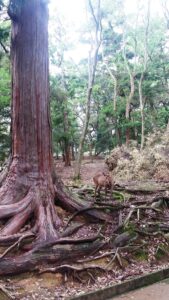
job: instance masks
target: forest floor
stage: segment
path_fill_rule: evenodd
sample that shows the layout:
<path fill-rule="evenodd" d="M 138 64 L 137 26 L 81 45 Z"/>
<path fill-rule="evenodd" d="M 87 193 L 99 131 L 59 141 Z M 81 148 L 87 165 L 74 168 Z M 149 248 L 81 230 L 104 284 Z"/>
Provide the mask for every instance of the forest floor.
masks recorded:
<path fill-rule="evenodd" d="M 131 206 L 129 207 L 128 196 L 126 192 L 126 199 L 124 205 L 127 209 L 121 214 L 117 209 L 113 213 L 113 224 L 103 224 L 93 223 L 80 229 L 78 233 L 73 236 L 77 238 L 79 233 L 81 237 L 89 236 L 97 233 L 101 227 L 102 233 L 108 238 L 112 235 L 115 242 L 112 243 L 112 249 L 99 251 L 94 255 L 94 259 L 90 259 L 82 258 L 81 265 L 82 271 L 77 270 L 75 264 L 73 265 L 74 269 L 68 268 L 63 269 L 61 273 L 58 271 L 54 273 L 48 272 L 41 274 L 27 273 L 16 276 L 1 278 L 0 283 L 0 299 L 15 299 L 30 300 L 34 299 L 45 300 L 66 299 L 82 293 L 106 287 L 133 277 L 139 275 L 148 273 L 165 267 L 169 267 L 168 258 L 169 254 L 168 236 L 163 233 L 169 232 L 169 210 L 167 205 L 163 211 L 160 211 L 154 207 L 149 206 L 145 208 L 146 201 L 151 201 L 154 196 L 149 189 L 146 196 L 140 187 L 138 194 L 138 198 L 135 198 L 135 186 L 128 186 L 127 192 L 131 192 L 130 197 L 130 201 L 137 200 L 140 205 L 139 208 L 131 213 Z M 62 161 L 56 161 L 57 172 L 67 186 L 71 188 L 74 186 L 81 187 L 91 187 L 89 196 L 93 199 L 93 176 L 99 171 L 108 171 L 103 159 L 95 159 L 92 163 L 88 158 L 83 161 L 81 172 L 82 179 L 78 182 L 73 182 L 73 174 L 74 170 L 73 166 L 69 167 L 65 167 Z M 127 233 L 115 231 L 114 227 L 120 227 L 119 224 L 121 218 L 126 221 Z M 60 208 L 58 213 L 67 221 L 71 215 Z M 163 232 L 161 235 L 157 229 L 151 226 L 155 226 L 163 223 Z M 149 234 L 145 234 L 144 227 L 146 223 L 151 223 Z M 75 218 L 77 222 L 85 221 L 82 215 Z M 138 236 L 132 234 L 133 228 L 138 229 Z M 158 199 L 162 190 L 157 191 Z M 10 296 L 12 298 L 6 298 L 6 291 Z M 153 182 L 148 188 L 152 188 Z M 113 202 L 118 206 L 117 201 Z M 124 194 L 123 190 L 119 192 Z"/>

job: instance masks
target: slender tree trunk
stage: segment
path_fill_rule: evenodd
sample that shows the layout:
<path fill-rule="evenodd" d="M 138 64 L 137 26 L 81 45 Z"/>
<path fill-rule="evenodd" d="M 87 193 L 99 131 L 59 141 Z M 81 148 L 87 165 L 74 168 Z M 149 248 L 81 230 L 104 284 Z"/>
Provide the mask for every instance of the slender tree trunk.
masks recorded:
<path fill-rule="evenodd" d="M 142 92 L 142 84 L 144 76 L 144 75 L 142 72 L 139 82 L 139 97 L 140 105 L 141 121 L 141 150 L 143 149 L 145 140 L 144 130 L 145 126 L 144 123 L 144 104 Z"/>
<path fill-rule="evenodd" d="M 65 141 L 64 143 L 64 147 L 65 159 L 65 167 L 71 166 L 71 159 L 70 150 L 70 146 L 68 142 L 69 141 Z"/>
<path fill-rule="evenodd" d="M 93 150 L 93 146 L 92 142 L 93 141 L 89 142 L 89 153 L 90 161 L 93 162 L 93 156 L 92 152 Z"/>
<path fill-rule="evenodd" d="M 104 61 L 104 55 L 102 51 L 102 58 L 104 62 L 104 64 L 112 80 L 114 85 L 113 94 L 113 106 L 114 112 L 116 112 L 117 104 L 118 88 L 118 84 L 117 77 L 112 71 L 109 67 L 108 63 L 106 62 L 108 61 Z M 120 136 L 120 131 L 118 127 L 117 117 L 115 114 L 113 121 L 114 123 L 115 121 L 115 132 L 117 140 L 117 143 L 120 147 L 121 143 Z"/>
<path fill-rule="evenodd" d="M 67 136 L 64 142 L 64 147 L 65 163 L 65 167 L 70 166 L 71 166 L 71 162 L 70 149 L 70 143 L 68 135 L 69 133 L 69 125 L 68 114 L 67 99 L 67 95 L 65 95 L 63 98 L 64 107 L 63 116 L 63 120 L 64 132 Z M 66 94 L 66 90 L 65 77 L 63 67 L 62 68 L 62 86 Z"/>
<path fill-rule="evenodd" d="M 67 136 L 64 142 L 64 146 L 65 162 L 65 167 L 70 166 L 71 166 L 71 162 L 70 149 L 70 144 L 69 139 Z M 64 133 L 68 135 L 69 131 L 68 113 L 67 110 L 67 96 L 66 99 L 63 101 L 65 102 L 64 107 Z"/>
<path fill-rule="evenodd" d="M 113 106 L 114 112 L 116 112 L 117 104 L 118 88 L 118 83 L 116 75 L 114 74 L 113 73 L 109 67 L 107 63 L 105 63 L 106 67 L 106 69 L 107 69 L 109 73 L 111 78 L 112 78 L 114 84 L 113 95 Z M 118 126 L 117 116 L 115 114 L 114 116 L 115 128 L 115 132 L 117 140 L 117 144 L 120 146 L 121 144 L 119 131 Z"/>
<path fill-rule="evenodd" d="M 75 159 L 75 155 L 74 144 L 72 143 L 71 147 L 71 151 L 72 161 L 76 160 Z"/>
<path fill-rule="evenodd" d="M 116 130 L 116 134 L 117 142 L 118 146 L 121 146 L 122 145 L 121 136 L 121 131 L 117 126 Z"/>
<path fill-rule="evenodd" d="M 128 98 L 127 96 L 126 105 L 126 114 L 125 112 L 126 121 L 129 122 L 130 120 L 130 110 L 131 102 L 133 98 L 135 90 L 134 74 L 133 74 L 132 70 L 131 70 L 128 62 L 126 57 L 125 48 L 124 49 L 123 55 L 126 67 L 127 70 L 130 78 L 130 92 Z M 129 145 L 130 137 L 130 128 L 128 124 L 127 123 L 126 134 L 126 143 L 127 147 Z"/>
<path fill-rule="evenodd" d="M 91 85 L 88 89 L 87 100 L 86 104 L 86 108 L 85 119 L 83 129 L 80 140 L 78 151 L 78 155 L 75 169 L 75 173 L 74 177 L 76 178 L 80 178 L 80 173 L 81 165 L 83 154 L 83 148 L 87 131 L 88 126 L 90 117 L 90 106 L 92 90 L 92 86 Z"/>
<path fill-rule="evenodd" d="M 137 45 L 136 38 L 135 36 L 134 42 L 135 46 L 134 47 L 134 52 L 135 62 L 133 67 L 131 66 L 130 65 L 127 59 L 126 54 L 126 50 L 125 45 L 126 43 L 124 35 L 124 31 L 123 33 L 123 55 L 125 66 L 129 76 L 130 80 L 130 91 L 129 95 L 126 100 L 126 111 L 125 115 L 127 123 L 131 122 L 130 121 L 130 118 L 131 102 L 134 96 L 135 90 L 135 74 L 136 56 L 136 47 Z M 126 131 L 126 146 L 130 145 L 129 144 L 130 138 L 130 133 L 131 129 L 129 125 L 130 124 L 127 124 Z M 137 17 L 137 22 L 138 20 L 138 15 Z"/>
<path fill-rule="evenodd" d="M 138 83 L 139 89 L 139 98 L 140 104 L 141 122 L 141 150 L 143 149 L 145 140 L 145 136 L 144 133 L 145 129 L 144 114 L 144 101 L 143 97 L 142 86 L 144 78 L 145 73 L 147 69 L 148 55 L 148 40 L 149 28 L 150 10 L 150 0 L 148 2 L 147 16 L 146 22 L 147 22 L 145 30 L 144 50 L 144 57 L 143 68 L 140 79 Z"/>
<path fill-rule="evenodd" d="M 131 72 L 130 75 L 130 93 L 127 99 L 126 104 L 126 119 L 128 123 L 130 120 L 130 108 L 131 102 L 133 98 L 135 89 L 134 78 L 133 74 Z M 127 125 L 126 132 L 126 143 L 127 147 L 129 145 L 130 137 L 130 133 L 131 129 L 130 129 L 129 125 Z"/>
<path fill-rule="evenodd" d="M 58 54 L 59 66 L 61 74 L 61 85 L 63 92 L 62 103 L 63 101 L 63 127 L 65 136 L 66 136 L 64 141 L 63 142 L 63 149 L 64 157 L 65 167 L 70 166 L 71 166 L 71 161 L 70 150 L 71 144 L 70 146 L 69 133 L 69 129 L 68 110 L 68 103 L 67 90 L 65 78 L 64 61 L 64 60 L 63 33 L 64 29 L 62 25 L 61 26 L 61 21 L 59 20 L 58 30 L 58 34 L 57 38 L 59 45 L 60 46 L 58 51 L 57 52 Z"/>
<path fill-rule="evenodd" d="M 110 69 L 107 62 L 104 62 L 104 64 L 112 80 L 114 85 L 113 94 L 113 105 L 114 111 L 116 111 L 117 101 L 117 94 L 118 96 L 117 89 L 118 85 L 117 78 L 115 74 L 114 75 L 111 69 Z M 103 53 L 102 55 L 103 59 L 104 59 Z"/>
<path fill-rule="evenodd" d="M 101 34 L 100 13 L 100 0 L 98 0 L 97 15 L 94 14 L 93 8 L 91 2 L 91 0 L 89 0 L 89 4 L 91 12 L 95 25 L 95 37 L 94 44 L 95 42 L 94 51 L 93 49 L 93 45 L 92 44 L 91 50 L 89 54 L 89 58 L 88 67 L 89 68 L 87 97 L 86 104 L 86 108 L 84 124 L 80 140 L 78 151 L 78 155 L 75 170 L 74 178 L 80 178 L 80 173 L 81 165 L 83 154 L 83 148 L 87 131 L 90 117 L 90 110 L 92 91 L 93 87 L 95 78 L 95 74 L 97 65 L 98 52 L 100 47 L 101 41 L 101 37 L 100 39 Z M 92 56 L 92 49 L 94 52 L 93 57 Z"/>

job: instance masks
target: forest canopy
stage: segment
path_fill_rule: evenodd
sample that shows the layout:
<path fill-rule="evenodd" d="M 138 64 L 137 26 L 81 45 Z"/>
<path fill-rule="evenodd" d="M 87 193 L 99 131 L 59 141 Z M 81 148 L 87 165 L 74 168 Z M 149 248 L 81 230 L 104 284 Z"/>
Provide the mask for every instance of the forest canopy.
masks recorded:
<path fill-rule="evenodd" d="M 90 119 L 86 133 L 83 151 L 92 152 L 96 155 L 100 153 L 107 153 L 115 147 L 132 140 L 136 141 L 140 147 L 144 146 L 146 135 L 158 129 L 163 129 L 167 127 L 169 114 L 168 103 L 168 78 L 169 74 L 168 51 L 168 10 L 166 1 L 135 1 L 133 5 L 130 1 L 113 1 L 103 0 L 100 7 L 100 18 L 101 26 L 98 31 L 100 38 L 100 43 L 97 58 L 97 63 L 90 104 Z M 61 155 L 65 156 L 68 148 L 72 149 L 73 157 L 77 152 L 79 145 L 79 139 L 82 133 L 86 110 L 86 101 L 88 88 L 89 72 L 88 64 L 90 55 L 93 60 L 95 26 L 91 14 L 85 12 L 90 10 L 85 1 L 78 2 L 74 0 L 67 7 L 64 2 L 60 4 L 54 1 L 50 1 L 49 6 L 50 17 L 49 24 L 50 83 L 50 96 L 53 136 L 53 148 L 55 156 Z M 10 113 L 10 101 L 11 93 L 9 60 L 10 22 L 1 1 L 0 6 L 1 10 L 0 37 L 0 88 L 1 92 L 0 103 L 0 109 L 1 161 L 8 156 L 10 145 L 9 129 Z M 96 13 L 97 2 L 93 1 L 94 8 Z M 72 14 L 68 13 L 72 6 Z"/>

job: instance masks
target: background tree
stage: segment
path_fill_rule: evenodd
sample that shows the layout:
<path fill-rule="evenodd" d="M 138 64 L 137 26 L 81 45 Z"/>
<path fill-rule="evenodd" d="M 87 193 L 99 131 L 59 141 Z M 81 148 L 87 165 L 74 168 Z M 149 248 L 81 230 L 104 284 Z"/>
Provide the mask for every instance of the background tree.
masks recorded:
<path fill-rule="evenodd" d="M 100 4 L 100 0 L 97 1 L 96 9 L 95 10 L 91 0 L 88 1 L 88 2 L 91 15 L 93 23 L 94 23 L 94 34 L 91 30 L 91 48 L 89 53 L 88 72 L 88 85 L 87 92 L 86 107 L 84 123 L 78 149 L 78 155 L 75 169 L 75 173 L 74 177 L 79 179 L 80 175 L 80 171 L 83 152 L 83 148 L 86 135 L 88 127 L 90 116 L 90 111 L 92 92 L 93 87 L 94 83 L 97 64 L 98 54 L 101 42 L 101 15 Z"/>
<path fill-rule="evenodd" d="M 146 18 L 145 23 L 145 29 L 143 47 L 143 55 L 142 62 L 143 66 L 142 69 L 138 83 L 139 97 L 140 104 L 141 120 L 141 149 L 143 149 L 145 140 L 144 130 L 145 132 L 144 117 L 144 107 L 145 97 L 143 96 L 142 87 L 143 82 L 145 74 L 147 69 L 148 57 L 148 43 L 149 31 L 150 13 L 150 1 L 148 1 L 148 5 Z"/>
<path fill-rule="evenodd" d="M 65 163 L 65 166 L 70 166 L 71 164 L 71 155 L 70 151 L 71 149 L 71 145 L 69 136 L 69 127 L 70 127 L 68 114 L 68 103 L 67 86 L 65 70 L 64 62 L 65 48 L 66 50 L 65 39 L 64 35 L 65 31 L 63 25 L 59 17 L 58 15 L 56 27 L 54 34 L 54 38 L 55 38 L 57 43 L 57 47 L 52 54 L 52 62 L 54 62 L 57 66 L 59 70 L 60 75 L 59 82 L 60 89 L 63 90 L 59 92 L 61 92 L 60 101 L 61 99 L 63 100 L 58 102 L 62 103 L 62 109 L 60 110 L 62 114 L 63 118 L 63 132 L 61 144 L 63 159 Z"/>

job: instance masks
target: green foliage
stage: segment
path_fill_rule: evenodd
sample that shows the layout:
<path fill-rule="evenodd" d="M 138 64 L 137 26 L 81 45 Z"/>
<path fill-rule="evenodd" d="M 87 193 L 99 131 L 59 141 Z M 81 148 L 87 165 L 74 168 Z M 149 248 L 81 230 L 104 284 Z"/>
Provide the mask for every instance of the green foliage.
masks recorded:
<path fill-rule="evenodd" d="M 0 0 L 0 10 L 2 10 L 4 6 L 3 0 Z"/>
<path fill-rule="evenodd" d="M 59 152 L 63 150 L 63 143 L 68 143 L 74 145 L 78 144 L 77 124 L 75 115 L 73 109 L 73 105 L 71 100 L 66 93 L 66 92 L 59 88 L 58 82 L 57 82 L 56 78 L 51 78 L 51 116 L 52 120 L 53 136 L 53 142 L 54 152 L 57 153 L 61 153 Z M 64 119 L 65 113 L 67 114 L 68 122 L 68 129 L 69 130 L 65 131 L 64 124 Z"/>
<path fill-rule="evenodd" d="M 146 15 L 144 10 L 145 2 L 141 1 L 144 4 L 138 12 L 130 15 L 125 12 L 125 1 L 119 0 L 113 2 L 110 0 L 102 0 L 101 13 L 103 18 L 102 25 L 102 48 L 98 56 L 98 60 L 95 83 L 93 87 L 90 120 L 86 139 L 85 150 L 88 151 L 92 147 L 96 154 L 110 151 L 113 147 L 125 143 L 126 137 L 126 129 L 130 128 L 130 138 L 136 140 L 139 145 L 141 138 L 141 112 L 140 108 L 138 84 L 143 70 Z M 85 99 L 86 101 L 88 78 L 87 59 L 85 56 L 77 65 L 68 57 L 71 51 L 76 48 L 77 41 L 70 33 L 70 28 L 60 16 L 56 15 L 52 21 L 52 30 L 50 26 L 50 52 L 51 74 L 50 80 L 51 92 L 51 111 L 52 121 L 54 153 L 60 153 L 64 143 L 68 143 L 76 148 L 78 145 L 85 113 Z M 145 135 L 156 129 L 162 129 L 166 128 L 169 118 L 168 84 L 169 80 L 169 55 L 167 47 L 168 43 L 164 18 L 154 18 L 152 13 L 149 25 L 148 48 L 148 58 L 147 67 L 144 77 L 142 88 L 144 103 Z M 5 54 L 5 49 L 9 50 L 9 38 L 10 26 L 8 22 L 0 23 L 0 62 L 0 144 L 2 156 L 6 155 L 10 143 L 9 132 L 10 111 L 9 104 L 11 95 L 10 86 L 10 79 L 9 62 Z M 125 66 L 123 55 L 123 38 L 125 38 L 126 46 L 126 59 L 134 75 L 135 92 L 130 107 L 130 118 L 126 121 L 126 101 L 130 91 L 130 78 Z M 79 33 L 81 45 L 88 45 L 92 26 L 91 22 L 80 29 Z M 10 1 L 10 5 L 11 13 L 17 15 L 23 0 Z M 106 66 L 106 64 L 117 80 L 117 101 L 115 111 L 113 106 L 115 84 Z M 64 118 L 66 113 L 68 121 L 68 126 L 65 131 Z M 4 9 L 3 8 L 4 1 L 0 0 L 0 10 Z"/>
<path fill-rule="evenodd" d="M 9 41 L 10 27 L 10 23 L 7 21 L 6 23 L 0 22 L 0 61 L 3 58 L 4 54 L 8 54 L 9 50 Z"/>
<path fill-rule="evenodd" d="M 144 248 L 142 249 L 138 249 L 135 253 L 136 260 L 141 262 L 147 260 L 148 260 L 148 255 L 147 250 L 144 250 Z"/>
<path fill-rule="evenodd" d="M 8 156 L 10 145 L 10 106 L 11 88 L 10 79 L 9 64 L 9 60 L 5 57 L 3 57 L 0 61 L 0 161 L 4 160 L 4 158 Z"/>
<path fill-rule="evenodd" d="M 9 35 L 9 28 L 10 30 L 9 26 L 5 27 L 7 26 L 3 27 L 1 27 L 0 30 L 0 41 L 3 41 L 4 42 L 8 39 Z"/>

